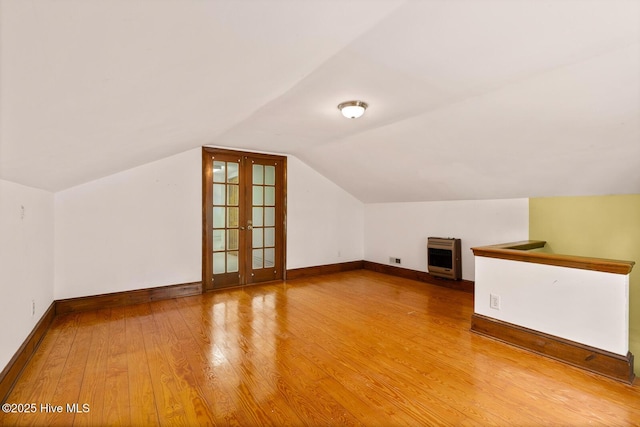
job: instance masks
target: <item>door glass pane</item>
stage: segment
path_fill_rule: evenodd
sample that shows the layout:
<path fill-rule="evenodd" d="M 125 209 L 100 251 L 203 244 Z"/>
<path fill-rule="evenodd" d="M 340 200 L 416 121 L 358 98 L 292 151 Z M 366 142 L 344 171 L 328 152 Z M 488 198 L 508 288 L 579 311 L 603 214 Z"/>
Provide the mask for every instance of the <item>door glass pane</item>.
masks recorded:
<path fill-rule="evenodd" d="M 257 226 L 259 227 L 263 225 L 263 208 L 261 207 L 253 207 L 252 219 L 253 227 Z"/>
<path fill-rule="evenodd" d="M 253 188 L 253 196 L 252 203 L 254 206 L 258 206 L 263 205 L 263 188 L 265 187 L 258 185 L 254 185 Z"/>
<path fill-rule="evenodd" d="M 266 209 L 265 207 L 265 214 L 264 225 L 267 226 L 275 226 L 275 208 L 271 207 L 267 207 Z"/>
<path fill-rule="evenodd" d="M 224 205 L 225 203 L 225 185 L 223 184 L 213 184 L 213 204 L 216 205 Z"/>
<path fill-rule="evenodd" d="M 259 248 L 263 247 L 263 229 L 261 228 L 255 228 L 251 231 L 253 231 L 252 236 L 252 247 L 255 248 Z"/>
<path fill-rule="evenodd" d="M 263 268 L 263 249 L 253 249 L 252 252 L 252 268 L 255 269 L 259 269 Z"/>
<path fill-rule="evenodd" d="M 275 185 L 275 166 L 265 166 L 265 175 L 264 184 L 267 185 Z"/>
<path fill-rule="evenodd" d="M 225 208 L 223 207 L 214 207 L 213 210 L 213 227 L 216 228 L 224 228 L 225 226 Z"/>
<path fill-rule="evenodd" d="M 239 163 L 234 162 L 231 162 L 227 163 L 227 182 L 232 183 L 238 183 L 239 181 Z"/>
<path fill-rule="evenodd" d="M 225 248 L 225 230 L 223 229 L 221 230 L 214 230 L 213 233 L 213 250 L 215 251 L 224 250 Z"/>
<path fill-rule="evenodd" d="M 213 179 L 212 190 L 213 214 L 212 247 L 213 275 L 239 271 L 238 270 L 239 229 L 238 231 L 239 221 L 239 162 L 214 160 L 213 165 Z"/>
<path fill-rule="evenodd" d="M 228 209 L 227 207 L 228 213 L 228 220 L 227 227 L 232 228 L 237 228 L 239 225 L 239 208 L 237 207 L 229 207 Z"/>
<path fill-rule="evenodd" d="M 264 187 L 265 194 L 264 192 L 265 201 L 264 204 L 268 206 L 275 206 L 275 187 Z"/>
<path fill-rule="evenodd" d="M 227 162 L 219 161 L 214 161 L 213 164 L 213 181 L 216 182 L 220 182 L 224 183 L 225 181 L 225 163 Z"/>
<path fill-rule="evenodd" d="M 239 246 L 239 230 L 237 229 L 229 229 L 227 233 L 227 239 L 228 237 L 227 245 L 227 249 L 230 250 L 238 250 Z"/>
<path fill-rule="evenodd" d="M 239 186 L 237 185 L 227 185 L 227 203 L 228 205 L 237 206 L 239 201 Z M 215 205 L 215 200 L 214 203 Z"/>
<path fill-rule="evenodd" d="M 254 163 L 253 168 L 253 175 L 252 173 L 253 178 L 252 183 L 255 184 L 263 184 L 264 181 L 263 176 L 263 169 L 264 169 L 262 165 L 255 165 Z"/>
<path fill-rule="evenodd" d="M 271 247 L 275 246 L 275 228 L 265 228 L 264 231 L 264 246 L 267 247 Z"/>
<path fill-rule="evenodd" d="M 273 248 L 267 248 L 265 249 L 264 250 L 264 267 L 266 268 L 270 268 L 274 266 L 275 264 L 275 249 Z"/>
<path fill-rule="evenodd" d="M 214 252 L 213 255 L 213 274 L 225 273 L 225 252 Z"/>
<path fill-rule="evenodd" d="M 238 272 L 238 253 L 239 252 L 236 251 L 232 252 L 227 252 L 227 272 Z"/>

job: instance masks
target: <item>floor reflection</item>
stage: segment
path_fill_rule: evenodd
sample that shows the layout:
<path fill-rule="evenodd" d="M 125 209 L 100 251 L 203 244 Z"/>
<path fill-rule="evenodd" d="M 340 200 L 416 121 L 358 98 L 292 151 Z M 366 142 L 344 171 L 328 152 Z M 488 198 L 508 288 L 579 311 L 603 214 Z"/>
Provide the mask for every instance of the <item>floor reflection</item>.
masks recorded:
<path fill-rule="evenodd" d="M 256 403 L 268 401 L 277 392 L 278 380 L 278 361 L 282 359 L 279 348 L 283 325 L 286 325 L 286 290 L 283 285 L 267 285 L 258 291 L 258 287 L 208 294 L 211 301 L 209 308 L 210 340 L 208 355 L 210 366 L 220 371 L 217 375 L 214 371 L 214 376 L 229 374 L 229 368 L 233 370 L 236 405 L 244 405 L 248 399 Z"/>

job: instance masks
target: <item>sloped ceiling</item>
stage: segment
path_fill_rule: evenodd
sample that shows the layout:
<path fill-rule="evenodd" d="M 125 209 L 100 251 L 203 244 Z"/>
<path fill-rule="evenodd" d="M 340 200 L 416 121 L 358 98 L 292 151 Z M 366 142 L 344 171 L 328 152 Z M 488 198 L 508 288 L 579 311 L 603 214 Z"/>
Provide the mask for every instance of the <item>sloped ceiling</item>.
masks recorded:
<path fill-rule="evenodd" d="M 364 202 L 510 198 L 541 196 L 640 193 L 640 0 L 268 0 L 0 0 L 0 178 L 54 192 L 196 147 L 210 145 L 293 154 Z M 364 117 L 351 121 L 339 115 L 337 103 L 355 98 L 370 104 Z"/>

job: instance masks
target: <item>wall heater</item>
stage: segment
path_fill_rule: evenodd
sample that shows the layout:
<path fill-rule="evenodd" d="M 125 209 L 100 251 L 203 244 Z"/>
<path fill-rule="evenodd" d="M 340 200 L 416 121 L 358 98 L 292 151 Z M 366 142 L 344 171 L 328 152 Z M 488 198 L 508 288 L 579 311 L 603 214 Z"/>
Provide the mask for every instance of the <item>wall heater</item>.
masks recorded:
<path fill-rule="evenodd" d="M 449 238 L 429 237 L 427 244 L 427 257 L 428 271 L 430 275 L 456 280 L 462 279 L 461 268 L 461 239 Z"/>

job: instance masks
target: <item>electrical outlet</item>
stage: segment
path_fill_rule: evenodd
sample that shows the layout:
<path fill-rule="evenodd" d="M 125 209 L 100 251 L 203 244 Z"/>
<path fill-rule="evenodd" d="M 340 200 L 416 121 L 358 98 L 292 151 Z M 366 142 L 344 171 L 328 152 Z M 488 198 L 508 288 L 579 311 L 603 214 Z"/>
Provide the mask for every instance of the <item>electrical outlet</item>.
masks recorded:
<path fill-rule="evenodd" d="M 401 259 L 399 258 L 393 257 L 389 257 L 389 263 L 393 264 L 397 264 L 400 265 L 401 263 Z"/>
<path fill-rule="evenodd" d="M 500 310 L 500 295 L 490 294 L 490 308 L 498 310 Z"/>
<path fill-rule="evenodd" d="M 35 316 L 36 306 L 35 301 L 33 298 L 31 301 L 31 317 L 33 317 Z"/>

